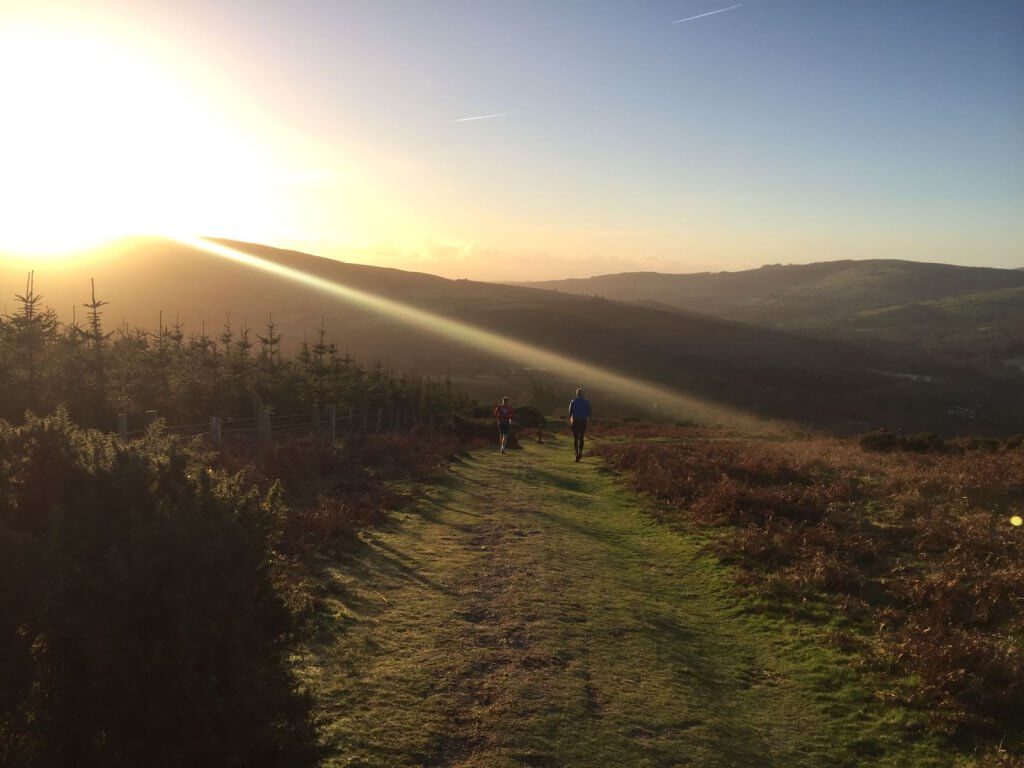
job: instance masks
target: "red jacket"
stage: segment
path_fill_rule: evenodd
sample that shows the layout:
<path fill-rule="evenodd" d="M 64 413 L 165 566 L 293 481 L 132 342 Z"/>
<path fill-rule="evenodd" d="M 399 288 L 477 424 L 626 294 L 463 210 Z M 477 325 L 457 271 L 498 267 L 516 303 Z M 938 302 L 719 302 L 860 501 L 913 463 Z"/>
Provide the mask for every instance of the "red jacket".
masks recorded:
<path fill-rule="evenodd" d="M 493 416 L 500 422 L 511 422 L 515 411 L 509 406 L 500 404 L 494 408 Z"/>

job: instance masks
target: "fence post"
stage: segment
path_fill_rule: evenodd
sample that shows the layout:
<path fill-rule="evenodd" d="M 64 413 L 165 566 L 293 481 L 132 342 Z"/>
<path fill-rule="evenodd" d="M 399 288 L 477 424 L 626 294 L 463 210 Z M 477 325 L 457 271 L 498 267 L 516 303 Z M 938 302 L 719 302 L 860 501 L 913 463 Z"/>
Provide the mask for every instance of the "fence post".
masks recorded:
<path fill-rule="evenodd" d="M 215 444 L 219 442 L 217 432 L 218 434 L 217 425 L 217 416 L 210 416 L 209 423 L 209 438 L 210 442 Z"/>
<path fill-rule="evenodd" d="M 158 418 L 158 414 L 156 410 L 147 410 L 144 415 L 145 417 L 145 422 L 147 427 L 153 424 Z"/>
<path fill-rule="evenodd" d="M 271 413 L 269 406 L 264 406 L 261 411 L 262 417 L 262 435 L 264 440 L 269 441 L 272 437 Z"/>
<path fill-rule="evenodd" d="M 330 432 L 332 445 L 336 440 L 336 406 L 331 404 L 328 408 L 328 416 L 330 424 Z"/>
<path fill-rule="evenodd" d="M 216 416 L 216 441 L 219 445 L 222 441 L 222 432 L 223 420 L 221 416 Z"/>
<path fill-rule="evenodd" d="M 118 413 L 118 431 L 119 437 L 123 440 L 127 439 L 127 413 Z"/>
<path fill-rule="evenodd" d="M 362 402 L 361 426 L 361 430 L 364 434 L 367 430 L 368 420 L 368 404 L 365 398 Z"/>
<path fill-rule="evenodd" d="M 312 404 L 312 418 L 313 430 L 315 434 L 319 434 L 320 421 L 319 408 L 319 404 Z"/>

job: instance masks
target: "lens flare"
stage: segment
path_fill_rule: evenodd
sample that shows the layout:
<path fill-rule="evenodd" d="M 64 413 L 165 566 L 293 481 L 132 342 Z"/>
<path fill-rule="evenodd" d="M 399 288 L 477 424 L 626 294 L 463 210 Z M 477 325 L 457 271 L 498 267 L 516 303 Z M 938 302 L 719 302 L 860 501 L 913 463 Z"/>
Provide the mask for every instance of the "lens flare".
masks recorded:
<path fill-rule="evenodd" d="M 589 386 L 598 386 L 645 408 L 656 406 L 661 413 L 677 418 L 687 418 L 749 430 L 764 431 L 771 426 L 749 413 L 721 406 L 668 389 L 662 386 L 624 375 L 543 348 L 382 297 L 244 252 L 204 238 L 187 236 L 174 236 L 178 242 L 209 253 L 310 287 L 383 316 L 521 365 L 548 369 Z"/>
<path fill-rule="evenodd" d="M 1010 516 L 1010 522 L 1012 526 L 1019 527 L 1024 525 L 1024 518 L 1018 515 Z"/>

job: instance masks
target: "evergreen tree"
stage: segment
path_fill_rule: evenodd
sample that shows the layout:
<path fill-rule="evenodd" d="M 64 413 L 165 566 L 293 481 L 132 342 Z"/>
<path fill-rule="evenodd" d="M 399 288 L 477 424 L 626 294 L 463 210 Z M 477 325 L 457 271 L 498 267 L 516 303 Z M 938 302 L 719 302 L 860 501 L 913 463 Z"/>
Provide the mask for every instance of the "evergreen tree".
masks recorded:
<path fill-rule="evenodd" d="M 271 314 L 265 327 L 267 336 L 256 335 L 261 344 L 261 358 L 268 362 L 269 368 L 273 370 L 275 362 L 275 357 L 279 358 L 279 347 L 282 336 L 276 332 L 277 327 L 274 323 Z"/>
<path fill-rule="evenodd" d="M 313 347 L 313 364 L 312 368 L 316 384 L 316 397 L 318 403 L 324 403 L 327 391 L 327 382 L 330 371 L 327 357 L 330 347 L 326 340 L 327 331 L 322 317 L 321 325 L 317 330 L 318 338 Z"/>
<path fill-rule="evenodd" d="M 40 399 L 37 385 L 39 356 L 48 341 L 52 341 L 57 327 L 56 315 L 53 310 L 42 307 L 40 303 L 43 297 L 34 291 L 34 272 L 28 272 L 25 293 L 14 296 L 21 306 L 15 314 L 6 316 L 7 332 L 11 339 L 14 347 L 21 356 L 25 376 L 23 401 L 28 408 L 35 408 Z"/>
<path fill-rule="evenodd" d="M 219 338 L 222 346 L 222 353 L 226 362 L 230 362 L 232 345 L 234 337 L 234 332 L 231 325 L 230 318 L 230 312 L 228 312 Z"/>
<path fill-rule="evenodd" d="M 101 411 L 106 401 L 106 375 L 104 361 L 104 349 L 106 341 L 112 334 L 103 332 L 101 318 L 101 308 L 110 302 L 103 300 L 96 300 L 95 281 L 91 278 L 91 302 L 82 305 L 89 310 L 87 328 L 85 332 L 85 336 L 92 348 L 94 361 L 94 381 L 95 385 L 94 396 L 97 409 Z"/>

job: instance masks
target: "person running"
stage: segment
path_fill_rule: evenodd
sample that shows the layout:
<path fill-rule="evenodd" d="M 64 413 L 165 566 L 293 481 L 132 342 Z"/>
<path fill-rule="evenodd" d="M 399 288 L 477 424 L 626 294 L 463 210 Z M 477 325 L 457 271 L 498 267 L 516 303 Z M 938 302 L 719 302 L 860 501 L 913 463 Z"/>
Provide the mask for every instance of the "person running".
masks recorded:
<path fill-rule="evenodd" d="M 582 388 L 577 388 L 574 399 L 569 403 L 569 421 L 574 439 L 575 461 L 580 462 L 583 454 L 584 438 L 588 420 L 591 415 L 591 403 L 584 397 Z"/>
<path fill-rule="evenodd" d="M 501 404 L 495 407 L 493 414 L 498 422 L 499 434 L 500 452 L 505 455 L 507 442 L 511 427 L 512 419 L 514 415 L 514 411 L 509 404 L 509 397 L 503 397 Z"/>

